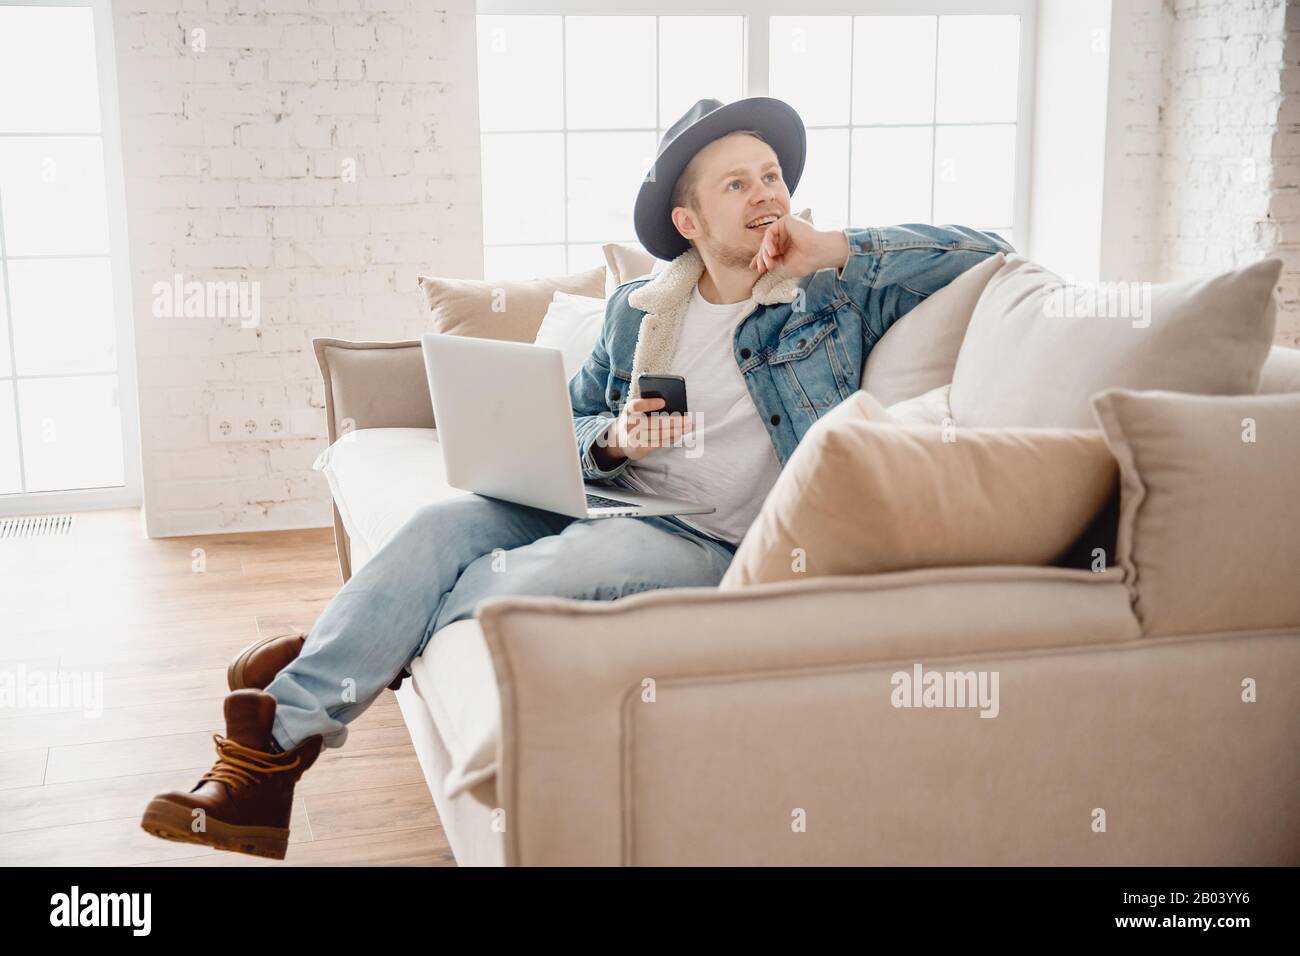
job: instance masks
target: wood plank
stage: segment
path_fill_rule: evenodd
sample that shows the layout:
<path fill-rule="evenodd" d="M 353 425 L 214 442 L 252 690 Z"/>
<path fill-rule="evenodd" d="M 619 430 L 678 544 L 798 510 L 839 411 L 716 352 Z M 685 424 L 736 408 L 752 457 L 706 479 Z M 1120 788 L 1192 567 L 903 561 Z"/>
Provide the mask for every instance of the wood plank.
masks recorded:
<path fill-rule="evenodd" d="M 138 508 L 78 513 L 68 538 L 16 540 L 0 544 L 0 605 L 5 611 L 0 634 L 0 669 L 20 664 L 66 675 L 88 673 L 103 676 L 103 712 L 89 716 L 79 700 L 56 708 L 0 709 L 0 865 L 279 865 L 271 861 L 156 839 L 139 828 L 139 816 L 153 794 L 192 786 L 215 759 L 212 734 L 221 730 L 226 665 L 236 652 L 260 637 L 308 630 L 341 585 L 331 529 L 201 535 L 163 539 L 146 538 Z M 455 865 L 394 696 L 386 691 L 350 727 L 345 747 L 326 750 L 296 788 L 289 865 Z M 196 569 L 194 549 L 201 548 L 205 565 Z"/>

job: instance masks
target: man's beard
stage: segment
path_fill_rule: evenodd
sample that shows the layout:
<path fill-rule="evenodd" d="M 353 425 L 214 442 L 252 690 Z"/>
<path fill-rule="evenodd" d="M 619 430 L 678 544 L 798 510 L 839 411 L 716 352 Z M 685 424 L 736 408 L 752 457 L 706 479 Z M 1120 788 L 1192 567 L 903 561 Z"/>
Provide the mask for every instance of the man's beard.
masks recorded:
<path fill-rule="evenodd" d="M 718 241 L 714 236 L 706 220 L 701 215 L 700 224 L 703 234 L 694 241 L 703 253 L 706 249 L 709 257 L 718 266 L 729 268 L 748 268 L 756 253 L 739 246 L 731 245 Z"/>

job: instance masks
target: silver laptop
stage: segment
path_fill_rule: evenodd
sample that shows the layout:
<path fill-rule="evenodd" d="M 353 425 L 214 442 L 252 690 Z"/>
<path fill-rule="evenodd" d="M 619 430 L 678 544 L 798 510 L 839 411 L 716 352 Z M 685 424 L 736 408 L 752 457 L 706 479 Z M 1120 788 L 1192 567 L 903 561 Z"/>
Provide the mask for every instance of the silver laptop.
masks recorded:
<path fill-rule="evenodd" d="M 715 507 L 701 503 L 583 482 L 561 350 L 527 344 L 430 333 L 422 335 L 422 348 L 448 484 L 456 488 L 578 518 L 712 513 Z"/>

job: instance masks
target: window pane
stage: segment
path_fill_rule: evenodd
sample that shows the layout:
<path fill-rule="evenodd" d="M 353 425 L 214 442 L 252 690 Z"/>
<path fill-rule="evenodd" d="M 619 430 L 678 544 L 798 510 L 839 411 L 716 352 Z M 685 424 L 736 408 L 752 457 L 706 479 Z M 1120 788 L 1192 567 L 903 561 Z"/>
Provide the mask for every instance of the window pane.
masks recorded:
<path fill-rule="evenodd" d="M 485 16 L 478 16 L 478 69 L 481 130 L 507 130 L 558 129 L 563 126 L 563 84 L 561 31 L 563 18 L 556 16 Z"/>
<path fill-rule="evenodd" d="M 637 191 L 655 153 L 656 144 L 653 131 L 628 133 L 577 133 L 568 135 L 568 192 L 569 240 L 601 242 L 635 236 L 632 213 Z"/>
<path fill-rule="evenodd" d="M 796 212 L 809 206 L 818 229 L 837 230 L 847 226 L 848 198 L 848 156 L 849 134 L 847 129 L 829 130 L 808 130 L 808 154 L 804 173 L 792 197 L 791 209 Z"/>
<path fill-rule="evenodd" d="M 564 174 L 563 133 L 522 133 L 518 134 L 486 134 L 481 137 L 482 150 L 484 237 L 487 244 L 531 242 L 564 242 Z"/>
<path fill-rule="evenodd" d="M 854 18 L 853 123 L 858 124 L 930 123 L 933 119 L 936 17 L 871 16 Z M 893 82 L 882 84 L 881 77 L 891 78 Z"/>
<path fill-rule="evenodd" d="M 565 259 L 565 249 L 563 245 L 539 245 L 535 246 L 506 246 L 484 247 L 485 266 L 484 273 L 485 279 L 525 279 L 568 275 Z"/>
<path fill-rule="evenodd" d="M 850 51 L 851 17 L 771 17 L 770 22 L 770 95 L 788 101 L 799 113 L 807 126 L 832 125 L 847 125 L 849 121 Z"/>
<path fill-rule="evenodd" d="M 10 356 L 9 333 L 4 283 L 0 280 L 0 376 L 7 376 L 12 374 L 12 365 Z M 10 387 L 5 383 L 0 383 L 0 391 Z M 3 427 L 2 421 L 0 427 Z"/>
<path fill-rule="evenodd" d="M 740 98 L 742 93 L 743 18 L 719 16 L 671 16 L 660 18 L 659 72 L 660 82 L 659 125 L 665 129 L 670 126 L 701 98 L 715 98 L 727 103 Z"/>
<path fill-rule="evenodd" d="M 571 244 L 568 248 L 568 262 L 567 273 L 572 274 L 598 267 L 605 267 L 606 263 L 604 256 L 602 243 L 592 243 L 590 244 Z"/>
<path fill-rule="evenodd" d="M 15 363 L 19 374 L 27 375 L 116 371 L 113 285 L 109 259 L 43 259 L 10 261 L 8 267 L 14 331 Z"/>
<path fill-rule="evenodd" d="M 12 494 L 21 492 L 21 481 L 15 411 L 14 412 L 13 381 L 0 381 L 0 494 Z"/>
<path fill-rule="evenodd" d="M 931 221 L 932 127 L 901 127 L 858 129 L 853 132 L 852 163 L 853 169 L 851 222 L 858 226 L 906 223 L 927 223 Z"/>
<path fill-rule="evenodd" d="M 105 180 L 101 143 L 98 137 L 0 137 L 0 197 L 2 201 L 7 255 L 96 255 L 109 253 Z"/>
<path fill-rule="evenodd" d="M 116 375 L 18 380 L 18 390 L 22 429 L 22 443 L 28 491 L 43 491 L 121 486 L 123 482 L 121 427 Z"/>
<path fill-rule="evenodd" d="M 1012 125 L 939 127 L 936 134 L 935 195 L 934 222 L 971 225 L 980 222 L 1008 223 L 1013 221 L 1016 127 Z"/>
<path fill-rule="evenodd" d="M 0 132 L 99 132 L 100 120 L 92 10 L 88 7 L 42 8 L 31 6 L 0 6 L 0 92 Z"/>
<path fill-rule="evenodd" d="M 1019 16 L 945 16 L 939 18 L 939 54 L 937 118 L 940 123 L 997 122 L 1014 122 L 1017 117 L 1017 84 L 1019 65 Z"/>
<path fill-rule="evenodd" d="M 656 123 L 655 102 L 655 18 L 648 16 L 574 16 L 565 18 L 565 60 L 567 95 L 566 128 L 586 129 L 654 127 Z"/>

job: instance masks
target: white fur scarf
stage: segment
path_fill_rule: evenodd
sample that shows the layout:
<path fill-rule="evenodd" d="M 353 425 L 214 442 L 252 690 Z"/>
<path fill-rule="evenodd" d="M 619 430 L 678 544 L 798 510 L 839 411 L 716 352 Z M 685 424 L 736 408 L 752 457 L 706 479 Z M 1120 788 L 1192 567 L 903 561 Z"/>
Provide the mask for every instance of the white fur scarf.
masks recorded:
<path fill-rule="evenodd" d="M 693 246 L 680 255 L 652 280 L 629 295 L 628 301 L 631 306 L 646 313 L 639 328 L 633 361 L 631 390 L 627 400 L 639 397 L 638 376 L 643 373 L 668 374 L 676 349 L 682 320 L 689 304 L 692 293 L 704 271 L 703 260 Z M 792 302 L 798 293 L 801 278 L 792 276 L 778 266 L 759 277 L 752 290 L 748 308 L 738 316 L 737 325 L 751 314 L 757 306 Z"/>

